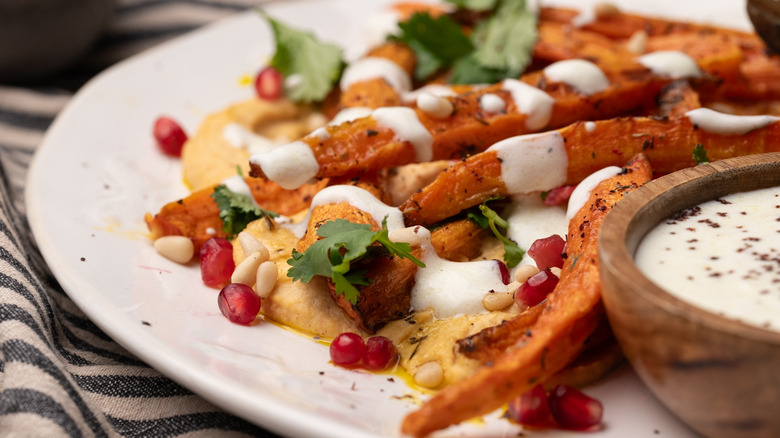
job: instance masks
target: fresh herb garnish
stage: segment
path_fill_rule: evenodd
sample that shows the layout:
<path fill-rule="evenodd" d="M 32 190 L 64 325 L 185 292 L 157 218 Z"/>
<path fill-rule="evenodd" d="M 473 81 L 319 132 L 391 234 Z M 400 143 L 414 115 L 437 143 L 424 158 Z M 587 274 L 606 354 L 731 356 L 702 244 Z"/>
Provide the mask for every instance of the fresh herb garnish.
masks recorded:
<path fill-rule="evenodd" d="M 522 249 L 513 241 L 504 236 L 496 227 L 500 227 L 507 230 L 510 224 L 504 219 L 499 216 L 497 212 L 488 206 L 487 203 L 498 199 L 494 198 L 486 201 L 479 206 L 479 212 L 472 210 L 467 213 L 467 217 L 481 227 L 485 229 L 489 228 L 493 233 L 504 245 L 504 261 L 510 269 L 519 264 L 525 255 L 525 251 Z"/>
<path fill-rule="evenodd" d="M 322 238 L 314 243 L 302 253 L 294 250 L 291 257 L 287 262 L 291 267 L 287 273 L 287 277 L 307 283 L 316 275 L 331 278 L 338 294 L 342 295 L 352 304 L 356 304 L 359 292 L 355 285 L 368 285 L 369 281 L 364 270 L 350 271 L 351 263 L 366 255 L 369 247 L 376 241 L 390 254 L 409 259 L 422 268 L 426 265 L 411 254 L 411 246 L 407 243 L 393 242 L 389 239 L 387 226 L 385 217 L 380 231 L 371 231 L 371 226 L 367 224 L 356 224 L 343 219 L 338 219 L 326 222 L 317 229 L 318 236 Z"/>
<path fill-rule="evenodd" d="M 276 44 L 275 53 L 270 64 L 281 72 L 283 76 L 287 79 L 286 96 L 291 100 L 298 102 L 314 102 L 323 100 L 331 90 L 339 78 L 344 67 L 344 62 L 342 56 L 342 50 L 339 46 L 319 41 L 313 34 L 289 27 L 273 19 L 264 12 L 259 13 L 267 20 L 272 29 Z M 291 81 L 295 85 L 288 85 Z"/>
<path fill-rule="evenodd" d="M 692 153 L 692 157 L 696 164 L 699 165 L 709 163 L 710 161 L 702 144 L 697 144 L 693 149 Z"/>
<path fill-rule="evenodd" d="M 457 23 L 444 14 L 434 19 L 426 13 L 417 13 L 406 22 L 398 24 L 402 31 L 397 38 L 411 47 L 416 53 L 418 64 L 415 73 L 416 79 L 423 80 L 444 68 L 451 68 L 450 83 L 493 83 L 505 78 L 518 78 L 530 61 L 534 44 L 537 38 L 537 17 L 535 13 L 527 9 L 525 0 L 449 0 L 456 6 L 478 12 L 492 11 L 489 17 L 479 22 L 468 37 Z"/>
<path fill-rule="evenodd" d="M 424 80 L 442 68 L 449 67 L 458 59 L 472 52 L 474 48 L 471 41 L 462 31 L 459 25 L 445 14 L 434 18 L 427 13 L 416 13 L 407 21 L 399 23 L 401 33 L 398 38 L 414 50 L 417 60 L 415 71 L 415 79 Z"/>
<path fill-rule="evenodd" d="M 230 239 L 243 230 L 249 223 L 263 216 L 273 218 L 278 217 L 278 214 L 260 207 L 256 205 L 250 197 L 244 194 L 237 193 L 230 191 L 225 184 L 220 184 L 215 189 L 211 196 L 215 201 L 219 209 L 219 216 L 223 223 L 223 230 Z"/>

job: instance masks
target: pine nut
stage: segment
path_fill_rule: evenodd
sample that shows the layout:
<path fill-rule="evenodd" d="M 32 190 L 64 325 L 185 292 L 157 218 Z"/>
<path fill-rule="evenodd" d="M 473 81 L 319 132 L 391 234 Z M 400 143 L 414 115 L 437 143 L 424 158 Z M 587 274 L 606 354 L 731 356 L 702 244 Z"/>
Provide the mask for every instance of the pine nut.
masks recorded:
<path fill-rule="evenodd" d="M 647 48 L 648 34 L 643 30 L 638 30 L 629 38 L 625 45 L 627 50 L 637 55 L 644 54 Z"/>
<path fill-rule="evenodd" d="M 262 261 L 260 262 L 268 260 L 269 256 L 269 252 L 265 246 L 256 238 L 250 233 L 246 231 L 241 231 L 238 236 L 238 240 L 243 250 L 245 255 L 254 253 L 255 252 L 260 252 Z"/>
<path fill-rule="evenodd" d="M 620 14 L 620 11 L 618 7 L 611 3 L 599 3 L 594 6 L 594 13 L 597 18 L 603 18 L 612 17 Z"/>
<path fill-rule="evenodd" d="M 495 311 L 502 310 L 508 307 L 514 303 L 514 297 L 512 292 L 493 292 L 485 295 L 482 300 L 483 305 L 487 311 Z"/>
<path fill-rule="evenodd" d="M 443 379 L 443 370 L 441 365 L 436 361 L 430 361 L 422 364 L 417 370 L 414 375 L 414 380 L 416 384 L 426 388 L 433 388 L 439 385 Z"/>
<path fill-rule="evenodd" d="M 158 253 L 164 257 L 177 263 L 184 264 L 188 263 L 194 257 L 194 246 L 192 242 L 188 237 L 182 236 L 164 236 L 155 240 L 153 246 Z"/>
<path fill-rule="evenodd" d="M 524 283 L 529 278 L 539 272 L 538 268 L 532 265 L 520 265 L 515 271 L 515 279 L 520 283 Z"/>
<path fill-rule="evenodd" d="M 259 265 L 264 262 L 261 251 L 254 251 L 240 263 L 236 267 L 231 277 L 231 282 L 244 284 L 251 287 L 255 284 L 257 271 Z"/>
<path fill-rule="evenodd" d="M 551 267 L 550 270 L 550 272 L 557 276 L 559 279 L 562 271 L 561 268 L 555 267 Z"/>
<path fill-rule="evenodd" d="M 256 291 L 259 296 L 264 299 L 269 295 L 271 291 L 275 286 L 277 280 L 278 272 L 277 266 L 274 262 L 266 261 L 258 265 L 256 272 Z"/>

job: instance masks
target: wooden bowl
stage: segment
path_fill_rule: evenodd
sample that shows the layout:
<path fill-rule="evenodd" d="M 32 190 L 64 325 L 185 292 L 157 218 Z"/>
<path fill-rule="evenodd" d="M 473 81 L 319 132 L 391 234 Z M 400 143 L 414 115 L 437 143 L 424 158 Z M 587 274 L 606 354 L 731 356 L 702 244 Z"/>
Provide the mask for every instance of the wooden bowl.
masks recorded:
<path fill-rule="evenodd" d="M 687 169 L 659 178 L 636 190 L 619 202 L 604 220 L 600 234 L 599 246 L 604 305 L 616 337 L 626 356 L 642 380 L 670 411 L 699 433 L 714 437 L 776 437 L 780 436 L 780 333 L 752 326 L 708 312 L 673 296 L 647 278 L 634 263 L 633 256 L 646 233 L 676 212 L 732 193 L 780 185 L 780 152 L 729 159 Z"/>

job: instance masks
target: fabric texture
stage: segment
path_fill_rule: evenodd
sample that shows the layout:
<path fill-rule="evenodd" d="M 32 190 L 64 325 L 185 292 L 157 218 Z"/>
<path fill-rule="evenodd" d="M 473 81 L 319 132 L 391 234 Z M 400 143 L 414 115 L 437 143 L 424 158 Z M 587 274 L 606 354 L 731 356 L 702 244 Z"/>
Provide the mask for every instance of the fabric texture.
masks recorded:
<path fill-rule="evenodd" d="M 260 0 L 120 0 L 109 28 L 87 56 L 63 73 L 33 85 L 0 85 L 0 437 L 110 437 L 231 436 L 275 436 L 266 431 L 217 408 L 143 363 L 110 339 L 81 312 L 60 288 L 38 252 L 25 217 L 24 193 L 27 168 L 47 128 L 77 89 L 93 76 L 112 64 L 156 44 L 228 15 L 256 6 Z"/>

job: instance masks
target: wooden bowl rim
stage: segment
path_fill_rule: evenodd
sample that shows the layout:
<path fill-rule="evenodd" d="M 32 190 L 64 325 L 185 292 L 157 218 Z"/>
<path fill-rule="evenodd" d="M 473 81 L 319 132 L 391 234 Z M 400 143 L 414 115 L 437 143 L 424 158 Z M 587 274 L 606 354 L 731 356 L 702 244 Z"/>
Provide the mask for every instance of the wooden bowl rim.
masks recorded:
<path fill-rule="evenodd" d="M 636 293 L 667 312 L 718 331 L 757 341 L 780 346 L 780 332 L 765 329 L 712 313 L 676 297 L 653 282 L 634 264 L 634 256 L 639 243 L 652 228 L 675 212 L 729 194 L 780 185 L 780 152 L 774 152 L 726 159 L 685 169 L 660 177 L 633 191 L 615 205 L 605 218 L 601 228 L 599 240 L 599 258 L 601 274 L 620 279 L 621 284 L 634 284 L 632 293 Z M 688 192 L 686 198 L 674 197 L 682 191 Z M 712 191 L 717 192 L 713 197 Z"/>

